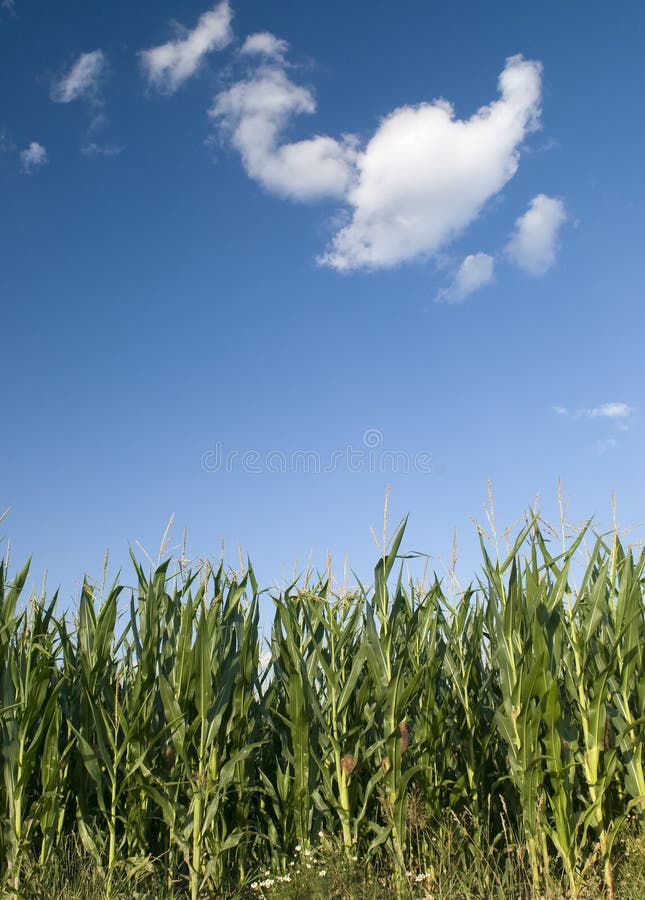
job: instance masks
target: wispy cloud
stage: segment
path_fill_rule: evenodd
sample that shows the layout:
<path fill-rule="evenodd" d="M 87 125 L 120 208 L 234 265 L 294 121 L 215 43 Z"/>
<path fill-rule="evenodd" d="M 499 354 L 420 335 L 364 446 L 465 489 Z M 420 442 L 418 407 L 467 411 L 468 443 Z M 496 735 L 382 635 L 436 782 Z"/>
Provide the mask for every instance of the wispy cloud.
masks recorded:
<path fill-rule="evenodd" d="M 564 406 L 554 406 L 553 411 L 560 416 L 569 416 L 575 418 L 598 419 L 607 419 L 619 422 L 624 422 L 631 417 L 634 411 L 630 405 L 624 402 L 612 402 L 593 407 L 572 409 Z"/>
<path fill-rule="evenodd" d="M 578 421 L 585 420 L 589 421 L 593 420 L 604 424 L 604 429 L 611 423 L 614 431 L 625 432 L 629 431 L 631 418 L 635 409 L 626 402 L 616 401 L 606 403 L 591 407 L 574 408 L 558 405 L 552 407 L 553 412 L 560 417 L 565 417 Z M 618 446 L 618 440 L 611 436 L 596 439 L 594 446 L 597 453 L 603 455 Z"/>
<path fill-rule="evenodd" d="M 506 252 L 509 259 L 524 271 L 533 276 L 543 275 L 554 264 L 557 251 L 559 230 L 566 220 L 566 213 L 564 205 L 561 200 L 540 194 L 531 200 L 527 211 L 516 220 L 515 230 L 507 243 Z"/>
<path fill-rule="evenodd" d="M 78 100 L 85 100 L 94 105 L 100 104 L 99 92 L 101 83 L 107 71 L 107 59 L 102 50 L 98 49 L 79 56 L 69 70 L 52 84 L 51 99 L 59 103 L 68 103 Z"/>
<path fill-rule="evenodd" d="M 438 292 L 436 299 L 439 302 L 455 303 L 460 302 L 475 291 L 491 283 L 494 279 L 494 260 L 492 256 L 482 252 L 466 256 L 459 267 L 451 284 Z"/>
<path fill-rule="evenodd" d="M 189 78 L 196 72 L 201 62 L 210 51 L 222 49 L 232 41 L 232 32 L 231 28 L 232 12 L 228 2 L 224 0 L 210 10 L 201 15 L 195 28 L 191 31 L 182 28 L 182 37 L 158 46 L 140 52 L 139 56 L 143 71 L 151 86 L 165 93 L 172 94 Z"/>
<path fill-rule="evenodd" d="M 15 145 L 4 128 L 0 128 L 0 154 L 15 152 L 16 148 Z"/>
<path fill-rule="evenodd" d="M 48 161 L 48 155 L 44 146 L 34 140 L 24 149 L 20 153 L 20 163 L 21 169 L 24 174 L 30 174 L 35 170 L 45 165 Z"/>
<path fill-rule="evenodd" d="M 99 144 L 95 142 L 90 142 L 81 148 L 81 153 L 87 156 L 105 156 L 109 157 L 118 155 L 122 153 L 124 148 L 118 145 L 103 144 Z"/>
<path fill-rule="evenodd" d="M 0 8 L 4 10 L 11 16 L 15 16 L 15 0 L 0 0 Z"/>
<path fill-rule="evenodd" d="M 239 81 L 217 95 L 209 114 L 240 154 L 248 175 L 276 194 L 296 200 L 305 201 L 328 197 L 341 198 L 345 196 L 353 177 L 356 152 L 353 138 L 336 139 L 319 135 L 309 139 L 291 143 L 283 142 L 284 131 L 294 116 L 315 113 L 316 103 L 311 91 L 292 82 L 280 64 L 274 61 L 252 71 L 247 79 Z"/>
<path fill-rule="evenodd" d="M 607 452 L 617 447 L 618 443 L 615 438 L 609 438 L 596 441 L 596 449 L 599 455 L 603 455 Z"/>

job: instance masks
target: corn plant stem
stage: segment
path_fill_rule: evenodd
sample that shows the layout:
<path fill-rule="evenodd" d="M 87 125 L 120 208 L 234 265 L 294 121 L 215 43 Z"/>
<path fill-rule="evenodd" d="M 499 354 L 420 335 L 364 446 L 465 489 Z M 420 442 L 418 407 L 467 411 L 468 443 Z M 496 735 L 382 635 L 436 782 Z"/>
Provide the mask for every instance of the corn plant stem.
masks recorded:
<path fill-rule="evenodd" d="M 350 823 L 351 814 L 348 787 L 348 774 L 343 770 L 342 759 L 342 750 L 340 739 L 338 717 L 338 697 L 336 684 L 331 684 L 330 689 L 333 743 L 336 777 L 338 786 L 340 806 L 339 815 L 342 830 L 345 855 L 349 858 L 352 853 L 352 833 Z M 336 661 L 335 629 L 330 627 L 330 649 L 332 662 Z"/>
<path fill-rule="evenodd" d="M 109 900 L 112 890 L 114 869 L 116 857 L 116 838 L 117 804 L 118 754 L 117 752 L 118 742 L 119 718 L 118 710 L 119 706 L 119 674 L 117 669 L 115 681 L 115 696 L 113 730 L 113 755 L 111 777 L 111 787 L 109 825 L 109 839 L 106 896 Z"/>
<path fill-rule="evenodd" d="M 198 900 L 201 872 L 201 839 L 203 807 L 203 796 L 204 784 L 206 777 L 205 753 L 206 743 L 206 713 L 204 709 L 201 714 L 199 750 L 197 767 L 196 782 L 194 788 L 194 802 L 192 846 L 191 896 L 191 900 Z"/>

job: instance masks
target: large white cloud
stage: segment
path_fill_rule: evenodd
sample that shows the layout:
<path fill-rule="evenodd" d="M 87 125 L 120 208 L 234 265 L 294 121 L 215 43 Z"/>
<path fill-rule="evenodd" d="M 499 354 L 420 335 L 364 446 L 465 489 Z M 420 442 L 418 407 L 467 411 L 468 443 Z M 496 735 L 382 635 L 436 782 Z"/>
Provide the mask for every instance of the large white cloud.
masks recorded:
<path fill-rule="evenodd" d="M 316 112 L 314 93 L 290 79 L 284 57 L 288 45 L 266 31 L 247 37 L 239 56 L 251 64 L 246 76 L 215 96 L 209 115 L 240 155 L 247 174 L 273 193 L 296 200 L 339 199 L 349 207 L 348 223 L 338 230 L 319 262 L 339 270 L 387 268 L 417 258 L 437 254 L 463 231 L 517 171 L 521 145 L 530 132 L 539 127 L 542 65 L 518 55 L 508 58 L 498 80 L 500 96 L 467 119 L 457 119 L 453 108 L 445 99 L 399 108 L 388 115 L 361 149 L 357 137 L 317 135 L 305 140 L 288 142 L 286 132 L 296 116 Z M 494 261 L 485 254 L 473 254 L 465 260 L 452 285 L 439 294 L 438 300 L 458 300 L 492 280 Z"/>
<path fill-rule="evenodd" d="M 339 141 L 331 137 L 319 135 L 309 139 L 290 143 L 282 142 L 284 131 L 292 118 L 297 115 L 315 112 L 316 106 L 312 93 L 307 89 L 292 83 L 279 63 L 268 63 L 260 66 L 245 79 L 237 82 L 217 95 L 209 113 L 239 152 L 248 175 L 276 194 L 296 200 L 315 200 L 326 196 L 340 198 L 345 196 L 353 178 L 356 153 L 353 140 L 347 137 Z M 263 42 L 257 41 L 254 49 L 245 53 L 275 48 L 265 34 Z"/>
<path fill-rule="evenodd" d="M 67 72 L 52 84 L 51 97 L 55 102 L 68 103 L 78 99 L 86 99 L 92 102 L 97 101 L 100 82 L 106 71 L 107 65 L 106 57 L 102 50 L 98 49 L 91 52 L 81 54 Z"/>
<path fill-rule="evenodd" d="M 191 31 L 186 32 L 182 38 L 140 52 L 139 56 L 144 73 L 152 86 L 167 93 L 175 93 L 179 86 L 195 73 L 206 54 L 212 51 L 222 49 L 232 41 L 231 19 L 233 14 L 227 0 L 223 0 L 212 9 L 201 15 L 195 28 Z"/>
<path fill-rule="evenodd" d="M 515 56 L 508 59 L 498 81 L 501 98 L 479 110 L 468 120 L 456 119 L 453 107 L 444 100 L 399 108 L 386 117 L 358 159 L 358 181 L 346 197 L 354 210 L 351 222 L 336 234 L 321 261 L 339 270 L 387 267 L 421 256 L 435 253 L 466 228 L 488 200 L 501 190 L 518 169 L 519 147 L 527 133 L 538 126 L 541 90 L 541 63 Z"/>
<path fill-rule="evenodd" d="M 440 302 L 455 303 L 460 302 L 475 291 L 492 282 L 494 278 L 494 258 L 482 252 L 466 256 L 460 265 L 451 284 L 439 292 L 436 299 Z"/>
<path fill-rule="evenodd" d="M 515 230 L 511 236 L 506 247 L 506 253 L 509 259 L 530 275 L 539 276 L 543 274 L 554 264 L 558 245 L 558 234 L 561 227 L 566 220 L 566 213 L 564 205 L 561 200 L 540 194 L 531 200 L 527 212 L 517 219 Z"/>

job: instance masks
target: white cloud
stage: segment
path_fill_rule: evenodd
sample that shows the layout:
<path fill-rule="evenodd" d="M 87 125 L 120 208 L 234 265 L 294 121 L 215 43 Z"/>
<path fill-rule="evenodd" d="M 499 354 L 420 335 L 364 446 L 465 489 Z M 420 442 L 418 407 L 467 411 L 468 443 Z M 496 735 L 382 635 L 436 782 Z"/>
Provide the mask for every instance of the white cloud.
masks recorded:
<path fill-rule="evenodd" d="M 21 170 L 26 174 L 30 174 L 34 169 L 44 166 L 48 161 L 48 155 L 44 146 L 37 142 L 32 141 L 29 146 L 20 152 L 20 160 Z"/>
<path fill-rule="evenodd" d="M 611 402 L 583 411 L 591 418 L 598 418 L 598 417 L 614 419 L 621 419 L 629 417 L 632 412 L 632 408 L 627 404 L 623 402 Z"/>
<path fill-rule="evenodd" d="M 248 36 L 241 48 L 240 53 L 243 55 L 257 55 L 282 61 L 288 49 L 288 43 L 285 41 L 268 32 L 259 32 Z"/>
<path fill-rule="evenodd" d="M 52 100 L 61 103 L 67 103 L 80 99 L 88 100 L 93 103 L 98 103 L 98 91 L 101 80 L 107 70 L 107 60 L 102 50 L 98 49 L 91 52 L 81 54 L 72 66 L 69 71 L 53 84 L 51 94 Z"/>
<path fill-rule="evenodd" d="M 451 105 L 443 99 L 397 109 L 387 116 L 361 149 L 357 137 L 320 135 L 289 143 L 285 134 L 296 116 L 317 111 L 313 91 L 295 83 L 287 74 L 286 43 L 268 32 L 249 35 L 239 53 L 247 59 L 258 58 L 245 77 L 216 95 L 208 115 L 241 156 L 246 173 L 269 191 L 294 200 L 339 199 L 350 208 L 319 263 L 341 270 L 388 267 L 425 256 L 437 255 L 468 226 L 517 171 L 521 145 L 529 133 L 539 127 L 542 65 L 519 56 L 509 57 L 498 79 L 500 97 L 465 120 L 457 119 Z M 493 278 L 494 260 L 483 253 L 465 259 L 453 285 L 442 291 L 437 299 L 458 301 Z"/>
<path fill-rule="evenodd" d="M 313 200 L 327 196 L 341 198 L 346 194 L 353 176 L 356 153 L 353 140 L 347 137 L 339 141 L 331 137 L 319 135 L 309 139 L 291 143 L 281 143 L 284 130 L 295 115 L 316 112 L 316 103 L 310 91 L 293 83 L 278 64 L 261 65 L 245 80 L 239 81 L 216 96 L 209 113 L 239 152 L 248 175 L 276 194 L 296 200 Z"/>
<path fill-rule="evenodd" d="M 436 299 L 441 302 L 456 303 L 461 301 L 478 289 L 492 282 L 494 278 L 494 259 L 490 255 L 480 252 L 465 257 L 456 273 L 452 284 L 439 292 Z"/>
<path fill-rule="evenodd" d="M 228 0 L 224 0 L 211 9 L 201 15 L 195 28 L 191 31 L 184 30 L 185 37 L 140 52 L 141 65 L 150 84 L 161 91 L 171 94 L 176 92 L 180 85 L 195 73 L 204 57 L 213 50 L 219 50 L 228 45 L 232 39 L 231 21 L 232 15 Z"/>
<path fill-rule="evenodd" d="M 565 207 L 561 200 L 540 194 L 531 200 L 527 212 L 517 219 L 515 232 L 511 236 L 506 247 L 506 252 L 509 259 L 530 275 L 539 276 L 545 273 L 554 263 L 558 245 L 558 233 L 566 218 Z"/>
<path fill-rule="evenodd" d="M 443 100 L 398 108 L 385 118 L 358 159 L 358 180 L 346 196 L 353 209 L 352 222 L 337 233 L 321 262 L 340 270 L 387 267 L 438 251 L 470 224 L 488 200 L 500 191 L 517 170 L 519 162 L 519 147 L 529 131 L 538 127 L 541 90 L 541 63 L 515 56 L 508 59 L 498 81 L 501 98 L 478 110 L 469 120 L 456 119 L 452 106 Z"/>

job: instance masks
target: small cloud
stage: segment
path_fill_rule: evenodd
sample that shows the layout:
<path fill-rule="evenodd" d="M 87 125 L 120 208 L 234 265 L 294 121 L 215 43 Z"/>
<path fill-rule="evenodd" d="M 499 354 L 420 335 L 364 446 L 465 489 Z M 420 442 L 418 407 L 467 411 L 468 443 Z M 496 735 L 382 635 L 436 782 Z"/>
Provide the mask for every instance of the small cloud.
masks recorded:
<path fill-rule="evenodd" d="M 20 152 L 20 163 L 21 169 L 24 174 L 31 174 L 32 171 L 45 165 L 48 161 L 48 155 L 44 146 L 34 140 L 29 146 Z"/>
<path fill-rule="evenodd" d="M 107 126 L 109 121 L 107 116 L 100 110 L 94 112 L 88 126 L 88 134 L 95 133 L 101 130 Z M 98 109 L 97 105 L 96 109 Z"/>
<path fill-rule="evenodd" d="M 356 153 L 354 138 L 347 136 L 339 140 L 323 135 L 296 142 L 281 142 L 283 133 L 294 116 L 315 113 L 316 104 L 312 91 L 296 84 L 288 78 L 281 64 L 275 62 L 252 71 L 247 79 L 239 81 L 217 95 L 208 114 L 218 124 L 220 132 L 227 137 L 240 154 L 247 174 L 273 193 L 299 201 L 309 201 L 328 197 L 343 198 L 353 178 Z"/>
<path fill-rule="evenodd" d="M 439 292 L 436 298 L 437 302 L 458 303 L 478 289 L 492 282 L 494 278 L 494 259 L 490 255 L 480 252 L 465 257 L 456 273 L 452 284 Z"/>
<path fill-rule="evenodd" d="M 0 8 L 4 10 L 10 17 L 15 17 L 15 0 L 1 0 L 0 4 Z"/>
<path fill-rule="evenodd" d="M 590 418 L 595 418 L 624 419 L 629 417 L 632 413 L 632 408 L 627 404 L 623 402 L 613 402 L 604 404 L 600 406 L 584 411 Z"/>
<path fill-rule="evenodd" d="M 270 32 L 258 32 L 247 37 L 240 50 L 241 55 L 257 55 L 276 60 L 282 62 L 288 49 L 288 43 L 284 40 L 278 38 Z"/>
<path fill-rule="evenodd" d="M 555 413 L 560 416 L 565 416 L 569 414 L 569 411 L 567 407 L 559 406 L 555 406 L 552 408 Z"/>
<path fill-rule="evenodd" d="M 102 145 L 92 142 L 81 148 L 81 153 L 87 156 L 104 156 L 109 157 L 118 155 L 122 153 L 124 148 L 122 146 L 114 145 Z"/>
<path fill-rule="evenodd" d="M 51 97 L 54 102 L 67 103 L 82 99 L 94 104 L 99 104 L 98 94 L 101 81 L 107 70 L 107 60 L 102 50 L 98 49 L 91 52 L 81 54 L 67 73 L 57 80 L 52 86 Z"/>
<path fill-rule="evenodd" d="M 165 93 L 174 94 L 181 85 L 196 72 L 204 57 L 213 50 L 221 50 L 232 41 L 231 19 L 233 15 L 227 0 L 222 1 L 211 10 L 201 15 L 195 28 L 191 32 L 183 28 L 184 37 L 140 52 L 139 57 L 144 74 L 152 86 Z"/>
<path fill-rule="evenodd" d="M 527 212 L 516 220 L 516 227 L 506 246 L 506 254 L 511 261 L 528 274 L 536 277 L 542 275 L 554 264 L 558 245 L 558 233 L 566 218 L 565 207 L 561 200 L 540 194 L 531 200 Z"/>

